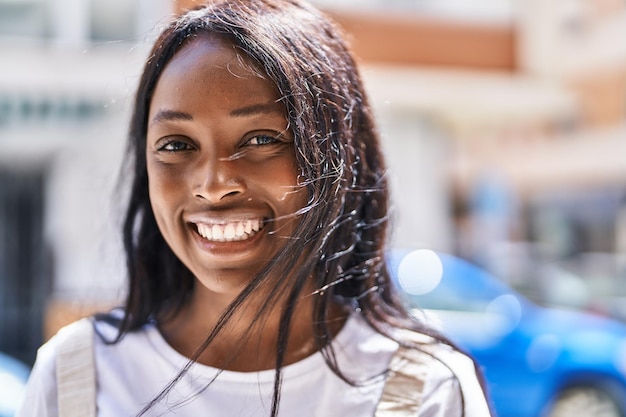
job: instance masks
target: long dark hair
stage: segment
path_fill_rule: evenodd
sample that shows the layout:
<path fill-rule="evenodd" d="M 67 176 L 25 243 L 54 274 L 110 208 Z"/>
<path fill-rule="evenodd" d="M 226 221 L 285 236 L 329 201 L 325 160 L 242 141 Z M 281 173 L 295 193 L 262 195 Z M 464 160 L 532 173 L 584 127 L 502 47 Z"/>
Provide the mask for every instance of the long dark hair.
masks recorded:
<path fill-rule="evenodd" d="M 308 192 L 308 203 L 298 214 L 298 225 L 291 240 L 247 286 L 230 306 L 199 351 L 208 346 L 223 326 L 255 289 L 269 287 L 266 306 L 273 306 L 281 294 L 289 294 L 282 309 L 276 353 L 276 377 L 272 415 L 276 415 L 280 392 L 281 374 L 294 304 L 313 276 L 315 289 L 312 324 L 319 348 L 331 369 L 343 378 L 329 342 L 332 337 L 328 321 L 329 308 L 334 301 L 359 312 L 374 330 L 391 337 L 394 329 L 400 327 L 431 333 L 410 315 L 394 291 L 386 264 L 385 252 L 389 221 L 388 213 L 389 195 L 386 173 L 378 135 L 357 68 L 338 27 L 317 10 L 297 0 L 227 0 L 208 3 L 177 18 L 160 34 L 148 59 L 139 83 L 130 129 L 129 156 L 133 174 L 132 187 L 123 231 L 129 278 L 129 286 L 124 318 L 120 324 L 120 337 L 150 321 L 164 320 L 180 310 L 194 290 L 194 277 L 167 245 L 158 228 L 150 206 L 145 155 L 147 120 L 151 98 L 163 69 L 188 39 L 205 34 L 222 37 L 230 42 L 275 84 L 287 111 L 288 122 L 294 136 L 296 158 L 303 184 Z M 289 276 L 288 280 L 270 281 L 269 276 Z"/>

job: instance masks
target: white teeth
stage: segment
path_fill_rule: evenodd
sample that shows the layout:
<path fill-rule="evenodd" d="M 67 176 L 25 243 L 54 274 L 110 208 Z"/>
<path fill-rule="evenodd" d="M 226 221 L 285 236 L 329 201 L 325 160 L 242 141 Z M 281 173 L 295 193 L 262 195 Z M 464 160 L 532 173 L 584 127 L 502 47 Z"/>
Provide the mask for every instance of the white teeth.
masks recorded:
<path fill-rule="evenodd" d="M 223 229 L 223 227 L 218 225 L 213 225 L 212 228 L 212 232 L 213 240 L 222 240 L 224 236 Z"/>
<path fill-rule="evenodd" d="M 223 237 L 226 239 L 232 239 L 236 236 L 235 225 L 231 224 L 227 224 L 224 228 L 224 230 Z"/>
<path fill-rule="evenodd" d="M 207 240 L 212 241 L 226 242 L 229 241 L 238 241 L 247 239 L 255 235 L 263 226 L 262 222 L 258 219 L 251 220 L 245 220 L 237 222 L 222 224 L 212 224 L 198 223 L 196 224 L 198 233 Z"/>
<path fill-rule="evenodd" d="M 210 226 L 203 224 L 197 224 L 199 234 L 205 238 L 209 240 L 212 240 L 212 229 Z"/>

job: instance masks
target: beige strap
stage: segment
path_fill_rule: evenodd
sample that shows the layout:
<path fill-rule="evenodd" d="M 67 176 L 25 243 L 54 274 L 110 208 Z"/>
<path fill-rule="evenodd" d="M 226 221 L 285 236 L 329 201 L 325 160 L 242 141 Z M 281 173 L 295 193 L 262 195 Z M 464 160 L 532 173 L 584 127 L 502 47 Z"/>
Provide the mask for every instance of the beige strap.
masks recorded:
<path fill-rule="evenodd" d="M 402 417 L 417 416 L 420 407 L 422 403 L 422 395 L 426 373 L 426 368 L 424 365 L 423 353 L 416 349 L 400 347 L 391 359 L 389 376 L 385 384 L 383 392 L 375 413 L 375 417 Z"/>
<path fill-rule="evenodd" d="M 59 417 L 96 417 L 96 387 L 95 368 L 93 356 L 93 324 L 91 319 L 84 318 L 62 329 L 57 336 L 60 340 L 58 353 L 56 359 L 57 393 Z"/>

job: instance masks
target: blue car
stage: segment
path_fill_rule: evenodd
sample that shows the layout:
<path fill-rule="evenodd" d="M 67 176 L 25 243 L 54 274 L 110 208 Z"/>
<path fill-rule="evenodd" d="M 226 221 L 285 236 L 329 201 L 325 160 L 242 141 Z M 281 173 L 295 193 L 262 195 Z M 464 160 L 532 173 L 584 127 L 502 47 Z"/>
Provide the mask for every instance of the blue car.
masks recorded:
<path fill-rule="evenodd" d="M 0 353 L 0 417 L 12 417 L 15 413 L 25 394 L 25 387 L 30 370 L 27 366 L 16 359 L 4 354 Z"/>
<path fill-rule="evenodd" d="M 620 322 L 580 312 L 543 308 L 531 302 L 484 270 L 457 257 L 428 250 L 405 251 L 399 250 L 391 253 L 390 266 L 395 280 L 403 291 L 416 316 L 421 317 L 437 326 L 456 343 L 474 356 L 483 370 L 494 411 L 498 417 L 561 417 L 565 416 L 626 417 L 626 326 Z"/>

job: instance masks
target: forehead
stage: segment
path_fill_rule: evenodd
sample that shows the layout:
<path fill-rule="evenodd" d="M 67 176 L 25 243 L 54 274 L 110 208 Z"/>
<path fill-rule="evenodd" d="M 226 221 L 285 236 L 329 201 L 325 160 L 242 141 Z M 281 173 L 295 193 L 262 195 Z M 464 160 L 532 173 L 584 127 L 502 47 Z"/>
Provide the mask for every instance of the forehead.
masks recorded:
<path fill-rule="evenodd" d="M 266 78 L 265 74 L 261 71 L 259 67 L 254 65 L 252 60 L 247 56 L 232 42 L 223 36 L 209 33 L 199 33 L 186 40 L 166 65 L 166 70 L 175 67 L 187 67 L 197 65 L 215 66 L 217 68 L 229 68 L 233 71 L 233 75 L 242 76 L 256 76 L 260 78 Z"/>
<path fill-rule="evenodd" d="M 261 71 L 253 65 L 252 60 L 238 51 L 234 44 L 218 36 L 205 34 L 194 37 L 185 43 L 166 65 L 157 82 L 151 102 L 151 107 L 157 102 L 165 102 L 175 105 L 185 98 L 201 97 L 205 100 L 220 101 L 225 105 L 244 104 L 261 100 L 268 101 L 277 101 L 279 97 L 277 89 L 273 82 Z"/>

